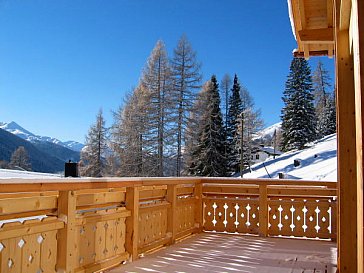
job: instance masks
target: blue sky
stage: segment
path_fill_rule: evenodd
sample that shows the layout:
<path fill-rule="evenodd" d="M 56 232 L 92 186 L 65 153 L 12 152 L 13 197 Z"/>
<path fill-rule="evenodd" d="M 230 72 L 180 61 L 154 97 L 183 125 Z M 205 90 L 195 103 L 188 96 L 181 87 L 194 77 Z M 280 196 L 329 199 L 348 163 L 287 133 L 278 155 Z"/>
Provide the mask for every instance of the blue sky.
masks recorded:
<path fill-rule="evenodd" d="M 286 0 L 276 1 L 220 0 L 63 0 L 52 1 L 40 0 L 2 0 L 0 4 L 0 121 L 9 122 L 13 120 L 34 133 L 56 137 L 63 141 L 72 140 L 83 142 L 89 128 L 94 122 L 99 108 L 103 109 L 108 126 L 112 123 L 112 110 L 116 110 L 123 100 L 124 94 L 137 84 L 142 69 L 150 53 L 158 39 L 162 39 L 165 43 L 170 56 L 181 35 L 185 33 L 197 54 L 197 59 L 201 62 L 204 82 L 215 73 L 219 82 L 225 73 L 237 74 L 242 84 L 249 90 L 255 101 L 256 107 L 261 109 L 263 118 L 267 126 L 280 121 L 280 111 L 283 105 L 281 99 L 292 56 L 291 52 L 296 46 L 289 20 Z M 326 68 L 330 70 L 333 78 L 333 60 L 322 58 Z M 309 63 L 315 68 L 318 58 L 312 58 Z"/>

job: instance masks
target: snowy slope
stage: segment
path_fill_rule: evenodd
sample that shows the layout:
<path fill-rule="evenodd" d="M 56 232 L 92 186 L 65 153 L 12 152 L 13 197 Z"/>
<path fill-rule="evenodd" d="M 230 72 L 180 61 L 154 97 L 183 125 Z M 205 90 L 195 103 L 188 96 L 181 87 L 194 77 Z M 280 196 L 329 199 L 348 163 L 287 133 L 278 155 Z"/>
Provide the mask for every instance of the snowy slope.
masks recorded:
<path fill-rule="evenodd" d="M 18 124 L 16 122 L 12 121 L 13 122 L 7 123 L 0 122 L 0 128 L 5 130 L 26 140 L 34 143 L 38 141 L 43 142 L 48 142 L 56 144 L 67 148 L 77 152 L 80 152 L 84 145 L 80 143 L 73 141 L 69 141 L 63 142 L 57 139 L 52 137 L 35 135 L 22 127 Z"/>
<path fill-rule="evenodd" d="M 267 171 L 272 178 L 278 178 L 278 173 L 280 172 L 284 173 L 286 178 L 293 179 L 315 180 L 332 181 L 337 181 L 337 151 L 336 142 L 337 144 L 336 134 L 328 136 L 312 144 L 312 146 L 304 150 L 298 151 L 291 151 L 283 154 L 275 159 L 271 158 L 262 163 L 257 164 L 252 166 L 252 172 L 243 175 L 244 178 L 269 178 Z M 301 161 L 301 165 L 297 167 L 294 167 L 293 163 L 295 159 L 299 159 Z M 264 167 L 265 164 L 266 170 Z"/>

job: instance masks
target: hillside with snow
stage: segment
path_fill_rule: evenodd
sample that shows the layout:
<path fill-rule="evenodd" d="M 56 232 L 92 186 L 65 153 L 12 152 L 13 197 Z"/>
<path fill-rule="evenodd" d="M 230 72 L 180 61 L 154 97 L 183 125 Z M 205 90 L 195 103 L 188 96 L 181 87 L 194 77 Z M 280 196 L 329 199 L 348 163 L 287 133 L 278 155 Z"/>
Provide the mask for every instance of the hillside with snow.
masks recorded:
<path fill-rule="evenodd" d="M 279 173 L 283 173 L 286 179 L 292 179 L 314 180 L 329 181 L 337 181 L 337 142 L 336 133 L 325 137 L 309 145 L 309 147 L 303 150 L 297 150 L 284 153 L 274 159 L 272 157 L 267 159 L 265 162 L 256 164 L 251 167 L 251 172 L 243 175 L 244 178 L 278 178 Z M 294 160 L 300 161 L 300 166 L 294 167 Z"/>

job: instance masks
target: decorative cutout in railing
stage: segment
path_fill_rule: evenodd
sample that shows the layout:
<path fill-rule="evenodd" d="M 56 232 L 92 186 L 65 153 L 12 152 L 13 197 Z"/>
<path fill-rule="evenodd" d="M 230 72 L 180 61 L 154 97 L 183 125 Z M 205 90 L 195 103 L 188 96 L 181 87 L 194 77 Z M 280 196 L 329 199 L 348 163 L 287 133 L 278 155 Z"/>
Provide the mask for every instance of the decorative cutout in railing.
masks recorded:
<path fill-rule="evenodd" d="M 57 237 L 56 237 L 58 229 L 62 228 L 64 224 L 58 221 L 56 217 L 50 217 L 42 220 L 34 220 L 26 221 L 23 223 L 17 222 L 5 224 L 2 226 L 0 234 L 0 272 L 51 272 L 55 272 L 57 257 Z"/>
<path fill-rule="evenodd" d="M 335 238 L 334 232 L 332 215 L 337 215 L 333 213 L 336 208 L 336 203 L 333 199 L 325 198 L 320 199 L 298 198 L 290 199 L 292 198 L 280 198 L 278 199 L 273 199 L 268 201 L 269 207 L 269 235 L 278 235 L 302 237 L 313 238 L 320 238 L 324 239 Z"/>
<path fill-rule="evenodd" d="M 208 231 L 227 232 L 236 233 L 234 232 L 243 233 L 258 234 L 259 228 L 259 202 L 257 198 L 237 198 L 233 199 L 227 198 L 213 198 L 204 200 L 205 218 L 204 228 Z"/>

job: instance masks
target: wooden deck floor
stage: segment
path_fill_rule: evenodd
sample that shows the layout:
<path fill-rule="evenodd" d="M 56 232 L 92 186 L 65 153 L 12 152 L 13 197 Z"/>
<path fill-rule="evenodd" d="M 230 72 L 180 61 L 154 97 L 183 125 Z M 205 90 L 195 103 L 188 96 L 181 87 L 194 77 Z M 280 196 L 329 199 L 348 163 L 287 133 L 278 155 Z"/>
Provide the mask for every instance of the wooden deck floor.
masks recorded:
<path fill-rule="evenodd" d="M 320 273 L 327 273 L 336 272 L 336 257 L 337 249 L 335 243 L 323 241 L 277 238 L 270 238 L 210 233 L 201 233 L 176 244 L 145 256 L 136 261 L 108 271 L 110 273 L 130 273 L 134 272 L 143 273 L 151 272 L 166 273 L 218 272 L 220 273 L 224 272 L 281 273 L 307 273 L 311 272 Z"/>

